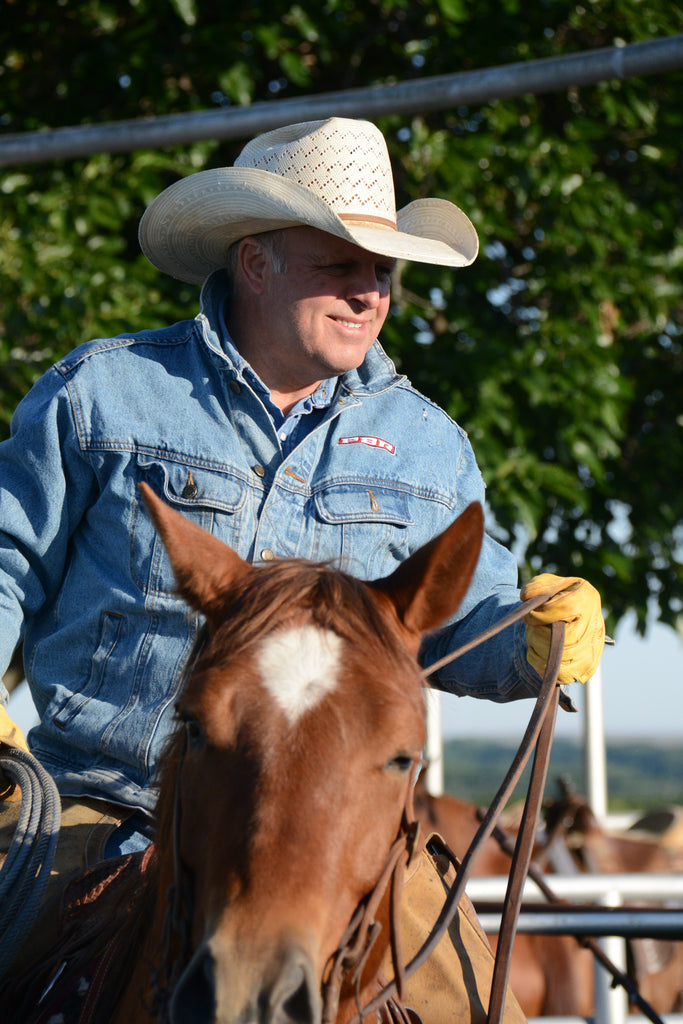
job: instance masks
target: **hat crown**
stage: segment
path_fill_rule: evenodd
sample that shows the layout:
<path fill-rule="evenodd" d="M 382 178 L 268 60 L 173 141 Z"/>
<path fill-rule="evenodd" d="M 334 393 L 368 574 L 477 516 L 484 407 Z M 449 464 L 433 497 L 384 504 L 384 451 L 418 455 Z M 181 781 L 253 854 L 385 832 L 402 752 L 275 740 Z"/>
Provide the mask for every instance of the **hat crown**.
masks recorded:
<path fill-rule="evenodd" d="M 285 126 L 259 136 L 246 145 L 235 162 L 234 167 L 250 167 L 274 173 L 308 189 L 319 197 L 344 221 L 365 222 L 396 229 L 396 214 L 393 178 L 389 156 L 384 138 L 378 128 L 370 122 L 333 117 L 328 119 Z"/>

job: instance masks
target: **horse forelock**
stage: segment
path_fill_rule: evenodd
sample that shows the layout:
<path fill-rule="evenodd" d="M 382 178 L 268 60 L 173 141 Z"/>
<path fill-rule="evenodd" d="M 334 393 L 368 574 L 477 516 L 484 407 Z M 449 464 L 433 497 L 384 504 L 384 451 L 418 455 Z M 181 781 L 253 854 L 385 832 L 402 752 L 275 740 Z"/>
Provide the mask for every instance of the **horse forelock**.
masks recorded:
<path fill-rule="evenodd" d="M 297 623 L 307 622 L 322 629 L 331 631 L 366 653 L 366 657 L 405 660 L 405 649 L 399 628 L 377 598 L 363 582 L 324 564 L 306 563 L 295 560 L 282 560 L 274 564 L 256 567 L 253 574 L 223 596 L 221 612 L 222 623 L 215 629 L 205 644 L 201 660 L 219 668 L 231 659 L 256 645 L 267 636 Z"/>

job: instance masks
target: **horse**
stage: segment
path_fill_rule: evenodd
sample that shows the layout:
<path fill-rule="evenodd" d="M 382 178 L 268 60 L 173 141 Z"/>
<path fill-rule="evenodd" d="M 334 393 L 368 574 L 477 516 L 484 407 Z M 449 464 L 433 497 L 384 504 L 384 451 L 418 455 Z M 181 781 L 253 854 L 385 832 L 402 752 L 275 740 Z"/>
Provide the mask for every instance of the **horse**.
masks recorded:
<path fill-rule="evenodd" d="M 582 870 L 602 873 L 639 872 L 663 872 L 680 869 L 680 865 L 672 863 L 672 855 L 659 836 L 653 834 L 643 826 L 623 833 L 608 831 L 600 824 L 588 802 L 577 790 L 568 776 L 561 776 L 557 783 L 559 796 L 547 802 L 543 812 L 549 839 L 561 835 L 573 854 L 577 864 Z"/>
<path fill-rule="evenodd" d="M 639 827 L 625 832 L 610 832 L 601 825 L 586 799 L 577 792 L 571 780 L 565 775 L 558 780 L 559 796 L 545 805 L 544 816 L 549 845 L 560 838 L 571 853 L 577 870 L 587 873 L 611 874 L 644 872 L 673 873 L 681 870 L 681 854 L 677 846 L 663 842 L 659 834 L 646 830 L 647 816 L 639 823 Z M 683 942 L 642 938 L 629 940 L 627 944 L 628 971 L 642 995 L 657 1013 L 679 1012 L 683 1007 Z"/>
<path fill-rule="evenodd" d="M 473 503 L 444 532 L 407 558 L 387 577 L 367 584 L 329 566 L 288 559 L 253 565 L 168 505 L 142 483 L 143 498 L 172 562 L 179 595 L 205 619 L 201 638 L 191 658 L 176 709 L 176 723 L 159 766 L 156 840 L 145 853 L 105 862 L 71 887 L 70 917 L 56 946 L 19 979 L 15 1010 L 2 992 L 4 1021 L 43 1022 L 59 1011 L 60 968 L 71 974 L 71 989 L 87 982 L 87 1007 L 64 1019 L 122 1024 L 170 1021 L 174 1024 L 347 1024 L 380 989 L 380 966 L 395 932 L 391 879 L 400 890 L 400 871 L 416 852 L 410 800 L 425 740 L 425 714 L 418 654 L 422 638 L 455 613 L 474 573 L 483 532 L 482 507 Z"/>
<path fill-rule="evenodd" d="M 540 935 L 521 932 L 516 935 L 510 960 L 509 985 L 526 1017 L 555 1016 L 590 1017 L 593 1011 L 593 958 L 589 951 L 578 946 L 573 937 Z M 458 857 L 463 858 L 482 820 L 476 805 L 447 792 L 436 796 L 428 792 L 421 775 L 414 792 L 414 810 L 425 830 L 439 833 Z M 480 848 L 472 867 L 472 876 L 491 877 L 507 876 L 510 869 L 510 857 L 492 835 Z M 531 859 L 537 859 L 544 848 L 537 843 Z M 491 933 L 488 937 L 493 950 L 497 945 L 497 936 Z M 509 829 L 510 834 L 514 840 L 514 829 Z"/>

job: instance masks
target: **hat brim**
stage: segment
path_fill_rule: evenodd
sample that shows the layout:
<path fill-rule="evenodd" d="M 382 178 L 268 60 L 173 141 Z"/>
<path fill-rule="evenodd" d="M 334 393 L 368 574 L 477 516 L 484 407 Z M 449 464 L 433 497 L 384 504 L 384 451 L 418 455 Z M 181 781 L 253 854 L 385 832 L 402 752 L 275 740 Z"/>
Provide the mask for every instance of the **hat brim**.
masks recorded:
<path fill-rule="evenodd" d="M 143 254 L 159 269 L 175 278 L 189 283 L 200 284 L 215 270 L 225 267 L 228 250 L 233 243 L 246 236 L 272 230 L 304 225 L 316 228 L 351 242 L 368 251 L 393 258 L 453 267 L 463 267 L 473 262 L 478 252 L 478 235 L 469 218 L 454 204 L 440 199 L 423 199 L 412 202 L 397 213 L 397 230 L 387 226 L 343 221 L 324 200 L 307 188 L 280 175 L 255 168 L 231 167 L 198 172 L 178 181 L 158 195 L 144 213 L 139 226 L 139 239 Z"/>

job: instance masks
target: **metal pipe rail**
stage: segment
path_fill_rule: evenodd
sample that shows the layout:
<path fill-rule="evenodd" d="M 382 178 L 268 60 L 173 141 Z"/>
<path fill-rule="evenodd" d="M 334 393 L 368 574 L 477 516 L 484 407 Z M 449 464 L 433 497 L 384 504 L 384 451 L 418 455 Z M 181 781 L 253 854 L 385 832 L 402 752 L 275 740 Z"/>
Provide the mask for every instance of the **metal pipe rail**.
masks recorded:
<path fill-rule="evenodd" d="M 451 109 L 529 94 L 538 94 L 593 84 L 601 81 L 661 74 L 683 68 L 683 33 L 657 39 L 494 67 L 330 93 L 307 95 L 290 100 L 262 101 L 243 107 L 232 107 L 120 121 L 0 135 L 0 166 L 45 162 L 58 159 L 72 159 L 100 152 L 129 152 L 139 149 L 154 149 L 206 140 L 243 139 L 288 123 L 335 116 L 375 118 L 391 114 L 404 114 Z"/>
<path fill-rule="evenodd" d="M 683 909 L 654 909 L 650 908 L 570 906 L 556 905 L 552 907 L 522 906 L 518 919 L 516 931 L 535 934 L 587 936 L 599 937 L 616 936 L 624 938 L 653 938 L 683 941 Z M 487 934 L 497 933 L 502 919 L 502 906 L 475 904 L 478 919 Z"/>
<path fill-rule="evenodd" d="M 647 900 L 659 902 L 683 902 L 683 874 L 656 874 L 634 873 L 630 874 L 550 875 L 545 878 L 556 896 L 561 899 L 601 902 L 609 895 L 616 893 L 623 899 L 634 900 Z M 500 902 L 504 899 L 507 883 L 506 876 L 496 877 L 474 877 L 469 880 L 465 890 L 473 903 Z M 532 880 L 527 878 L 522 899 L 526 903 L 548 903 Z"/>
<path fill-rule="evenodd" d="M 594 1018 L 587 1018 L 576 1016 L 545 1016 L 541 1017 L 532 1017 L 528 1018 L 528 1024 L 603 1024 Z M 683 1014 L 680 1013 L 662 1014 L 661 1019 L 664 1024 L 683 1024 Z M 641 1014 L 631 1012 L 628 1016 L 628 1024 L 645 1024 L 647 1019 Z"/>
<path fill-rule="evenodd" d="M 627 991 L 612 984 L 615 969 L 626 977 L 626 939 L 642 936 L 683 940 L 683 874 L 641 874 L 614 875 L 544 875 L 548 889 L 552 888 L 552 899 L 530 878 L 526 881 L 523 904 L 518 919 L 518 930 L 548 934 L 572 934 L 596 945 L 594 1024 L 635 1024 L 629 1011 Z M 505 896 L 507 881 L 505 877 L 475 878 L 468 883 L 467 893 L 477 907 L 481 924 L 491 935 L 496 932 L 500 914 L 489 917 L 483 903 L 491 901 L 501 904 Z M 669 909 L 622 907 L 624 898 L 667 904 Z M 563 900 L 591 900 L 594 906 L 579 906 L 557 902 Z M 650 1021 L 662 1018 L 648 1014 L 644 1004 L 639 1004 Z M 545 880 L 539 877 L 539 886 Z"/>

